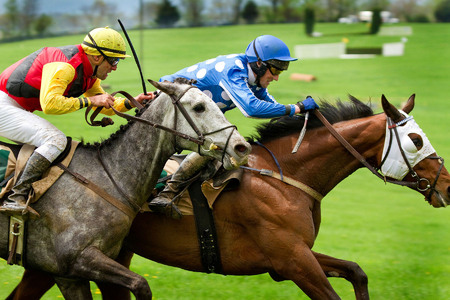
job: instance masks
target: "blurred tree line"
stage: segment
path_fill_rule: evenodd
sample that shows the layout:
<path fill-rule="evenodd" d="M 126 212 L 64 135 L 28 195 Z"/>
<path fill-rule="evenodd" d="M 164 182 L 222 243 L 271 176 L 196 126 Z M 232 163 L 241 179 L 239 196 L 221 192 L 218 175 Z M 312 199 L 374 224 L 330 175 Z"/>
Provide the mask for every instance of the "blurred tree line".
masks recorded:
<path fill-rule="evenodd" d="M 264 23 L 305 22 L 308 34 L 312 33 L 314 22 L 336 22 L 339 18 L 357 14 L 358 11 L 367 10 L 373 11 L 376 18 L 378 12 L 384 10 L 392 12 L 394 16 L 405 22 L 450 22 L 450 0 L 152 0 L 151 0 L 140 0 L 140 11 L 136 11 L 135 19 L 141 22 L 138 26 L 149 28 L 182 26 L 187 27 L 221 25 Z M 83 9 L 83 14 L 70 12 L 56 15 L 38 14 L 42 0 L 6 0 L 4 7 L 4 12 L 0 17 L 0 26 L 1 38 L 8 39 L 28 38 L 37 36 L 81 32 L 106 24 L 115 24 L 121 13 L 120 8 L 110 4 L 107 0 L 95 0 Z"/>

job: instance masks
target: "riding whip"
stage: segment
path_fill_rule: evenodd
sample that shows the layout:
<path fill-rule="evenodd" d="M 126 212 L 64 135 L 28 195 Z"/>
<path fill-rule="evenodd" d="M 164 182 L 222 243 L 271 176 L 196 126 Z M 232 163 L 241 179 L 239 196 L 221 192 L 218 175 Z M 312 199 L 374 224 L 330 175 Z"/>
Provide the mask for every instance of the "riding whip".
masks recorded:
<path fill-rule="evenodd" d="M 296 144 L 293 149 L 291 153 L 296 153 L 304 137 L 306 130 L 306 128 L 309 116 L 309 111 L 307 111 L 305 115 L 305 121 Z"/>
<path fill-rule="evenodd" d="M 148 94 L 147 93 L 146 87 L 142 72 L 141 68 L 140 63 L 132 43 L 129 37 L 125 28 L 120 19 L 118 19 L 118 21 L 122 29 L 130 47 L 137 66 L 139 71 L 142 83 L 143 90 L 144 94 Z"/>

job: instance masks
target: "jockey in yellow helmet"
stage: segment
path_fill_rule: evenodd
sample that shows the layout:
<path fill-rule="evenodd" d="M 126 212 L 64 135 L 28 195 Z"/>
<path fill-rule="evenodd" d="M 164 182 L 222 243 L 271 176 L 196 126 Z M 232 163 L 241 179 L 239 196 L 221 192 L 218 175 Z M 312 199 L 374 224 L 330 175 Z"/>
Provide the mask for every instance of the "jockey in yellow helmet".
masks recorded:
<path fill-rule="evenodd" d="M 94 29 L 86 35 L 82 44 L 59 47 L 44 47 L 17 62 L 6 69 L 0 76 L 0 136 L 22 144 L 29 144 L 36 147 L 25 167 L 23 173 L 12 190 L 13 192 L 4 202 L 0 210 L 9 213 L 19 213 L 24 210 L 27 197 L 31 187 L 31 183 L 40 178 L 50 165 L 65 149 L 67 142 L 66 135 L 48 121 L 31 112 L 38 110 L 42 111 L 46 114 L 64 114 L 79 110 L 89 106 L 106 107 L 101 112 L 109 115 L 113 114 L 112 107 L 120 111 L 127 111 L 133 107 L 127 99 L 112 96 L 104 91 L 100 84 L 102 80 L 106 79 L 110 72 L 117 70 L 119 60 L 127 57 L 125 43 L 120 34 L 111 28 L 106 27 Z M 140 102 L 154 98 L 153 94 L 140 94 L 135 99 Z"/>

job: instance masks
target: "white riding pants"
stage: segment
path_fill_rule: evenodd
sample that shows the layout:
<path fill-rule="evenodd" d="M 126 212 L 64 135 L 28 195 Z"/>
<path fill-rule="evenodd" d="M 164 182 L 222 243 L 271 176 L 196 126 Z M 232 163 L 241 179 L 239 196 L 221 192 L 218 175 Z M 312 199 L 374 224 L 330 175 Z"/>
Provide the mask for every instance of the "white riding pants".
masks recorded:
<path fill-rule="evenodd" d="M 52 163 L 65 149 L 67 143 L 67 139 L 63 132 L 58 129 L 48 121 L 24 109 L 13 99 L 0 90 L 0 136 L 4 137 L 20 144 L 29 144 L 37 147 L 36 151 Z"/>

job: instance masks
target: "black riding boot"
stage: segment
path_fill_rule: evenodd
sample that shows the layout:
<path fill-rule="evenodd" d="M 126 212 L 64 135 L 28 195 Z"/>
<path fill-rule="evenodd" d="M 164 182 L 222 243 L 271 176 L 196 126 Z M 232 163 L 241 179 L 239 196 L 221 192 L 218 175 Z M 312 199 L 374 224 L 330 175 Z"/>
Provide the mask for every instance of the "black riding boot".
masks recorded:
<path fill-rule="evenodd" d="M 28 160 L 23 172 L 15 186 L 12 189 L 13 193 L 5 200 L 3 204 L 0 208 L 0 212 L 4 212 L 7 214 L 20 214 L 26 207 L 26 203 L 31 186 L 32 183 L 41 178 L 42 174 L 49 168 L 51 162 L 37 152 L 34 152 Z"/>
<path fill-rule="evenodd" d="M 186 182 L 199 172 L 198 171 L 204 167 L 206 163 L 212 159 L 193 152 L 186 157 L 172 176 L 172 179 L 167 184 L 163 191 L 162 191 L 149 203 L 149 207 L 153 212 L 165 215 L 174 219 L 181 219 L 182 214 L 174 202 L 177 202 L 178 197 L 184 187 L 186 187 Z"/>
<path fill-rule="evenodd" d="M 178 208 L 174 202 L 176 201 L 176 196 L 181 192 L 182 188 L 181 187 L 184 181 L 178 181 L 170 180 L 167 184 L 163 191 L 160 192 L 157 197 L 151 200 L 149 207 L 152 211 L 156 213 L 163 214 L 174 219 L 181 219 L 182 215 L 181 211 Z"/>

